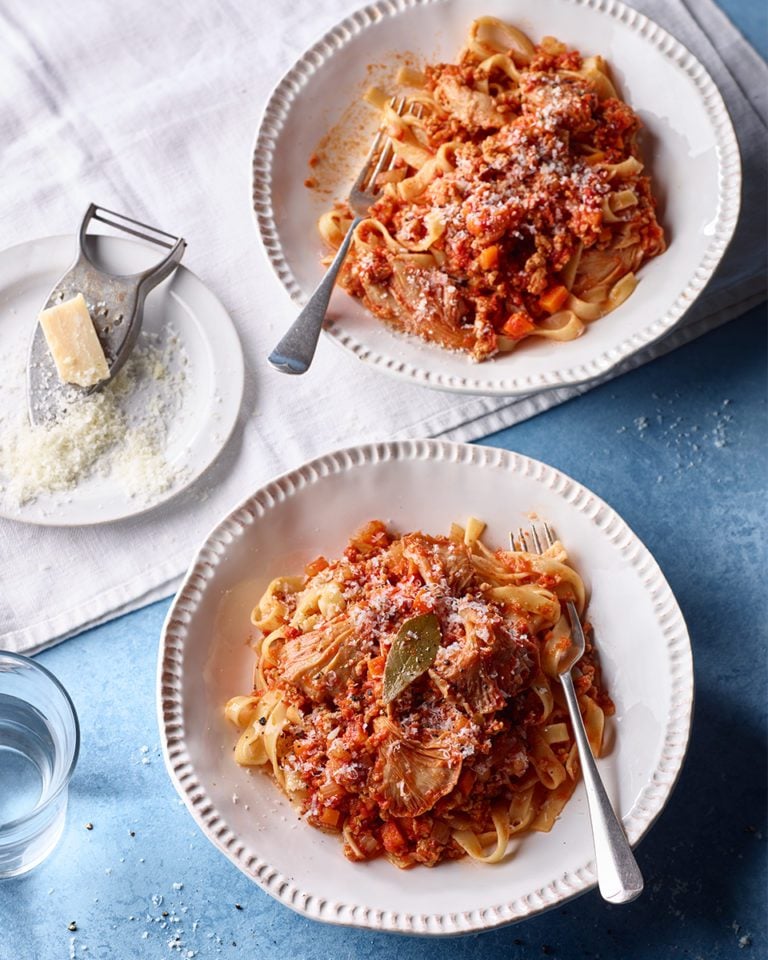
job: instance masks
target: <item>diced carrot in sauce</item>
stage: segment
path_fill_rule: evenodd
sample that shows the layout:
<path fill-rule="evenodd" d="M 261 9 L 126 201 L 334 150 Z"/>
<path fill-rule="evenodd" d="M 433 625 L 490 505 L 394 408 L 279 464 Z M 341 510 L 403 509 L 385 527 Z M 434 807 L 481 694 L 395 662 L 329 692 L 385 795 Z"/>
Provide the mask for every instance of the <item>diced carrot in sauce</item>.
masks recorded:
<path fill-rule="evenodd" d="M 494 244 L 483 249 L 479 256 L 479 264 L 481 268 L 487 270 L 494 269 L 498 266 L 499 256 L 499 250 L 498 245 Z"/>
<path fill-rule="evenodd" d="M 326 826 L 333 828 L 337 828 L 341 819 L 341 815 L 340 811 L 328 807 L 324 808 L 319 817 L 319 822 Z"/>
<path fill-rule="evenodd" d="M 434 608 L 434 601 L 432 597 L 428 596 L 419 595 L 414 599 L 413 606 L 414 614 L 418 615 L 432 612 Z"/>
<path fill-rule="evenodd" d="M 381 835 L 383 844 L 386 851 L 392 853 L 397 853 L 406 849 L 406 844 L 400 830 L 394 822 L 388 821 L 383 826 Z"/>
<path fill-rule="evenodd" d="M 511 315 L 501 328 L 500 333 L 505 336 L 511 339 L 521 339 L 531 333 L 535 329 L 535 325 L 529 316 L 523 312 L 519 312 Z"/>
<path fill-rule="evenodd" d="M 466 227 L 469 233 L 475 236 L 480 236 L 486 229 L 484 222 L 481 216 L 473 212 L 469 212 L 466 217 Z"/>
<path fill-rule="evenodd" d="M 539 304 L 548 314 L 553 314 L 559 311 L 565 304 L 569 295 L 568 289 L 563 285 L 557 285 L 552 287 L 541 296 L 539 300 Z"/>
<path fill-rule="evenodd" d="M 463 794 L 468 795 L 474 784 L 476 777 L 476 775 L 474 771 L 468 769 L 464 769 L 459 777 L 458 786 L 459 789 Z"/>
<path fill-rule="evenodd" d="M 311 578 L 329 566 L 328 562 L 324 556 L 318 556 L 317 558 L 306 565 L 305 570 L 306 575 Z"/>
<path fill-rule="evenodd" d="M 368 665 L 367 666 L 369 675 L 373 677 L 380 677 L 383 675 L 385 667 L 385 657 L 379 656 L 368 661 Z"/>

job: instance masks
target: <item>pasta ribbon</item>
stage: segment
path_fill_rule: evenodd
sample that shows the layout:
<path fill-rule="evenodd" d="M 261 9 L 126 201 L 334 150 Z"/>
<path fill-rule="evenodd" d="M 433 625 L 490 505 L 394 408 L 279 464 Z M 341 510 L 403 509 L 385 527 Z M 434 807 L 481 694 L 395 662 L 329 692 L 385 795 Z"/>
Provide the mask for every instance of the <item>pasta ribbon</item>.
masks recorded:
<path fill-rule="evenodd" d="M 453 831 L 453 840 L 473 859 L 488 864 L 499 863 L 505 856 L 511 832 L 508 811 L 501 807 L 497 807 L 493 812 L 492 817 L 495 829 L 495 834 L 479 834 L 466 830 Z M 489 853 L 485 854 L 483 850 L 490 835 L 495 841 L 495 845 Z"/>
<path fill-rule="evenodd" d="M 515 27 L 496 18 L 488 16 L 483 16 L 476 19 L 470 26 L 466 49 L 482 59 L 494 54 L 508 53 L 520 63 L 529 63 L 535 52 L 535 47 L 527 36 Z"/>

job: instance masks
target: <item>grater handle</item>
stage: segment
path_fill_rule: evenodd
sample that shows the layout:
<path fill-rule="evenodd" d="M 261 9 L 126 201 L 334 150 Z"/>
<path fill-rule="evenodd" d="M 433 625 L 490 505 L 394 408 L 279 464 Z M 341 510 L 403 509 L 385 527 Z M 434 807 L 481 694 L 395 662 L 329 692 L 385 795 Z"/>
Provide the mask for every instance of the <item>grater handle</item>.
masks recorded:
<path fill-rule="evenodd" d="M 92 221 L 99 221 L 120 231 L 165 248 L 170 251 L 164 259 L 154 266 L 140 273 L 133 275 L 131 279 L 142 289 L 144 295 L 165 279 L 179 264 L 186 248 L 186 243 L 183 239 L 91 202 L 81 222 L 78 236 L 81 257 L 86 259 L 95 269 L 99 269 L 90 259 L 86 245 L 89 227 Z"/>
<path fill-rule="evenodd" d="M 97 220 L 124 232 L 137 236 L 152 243 L 171 249 L 179 238 L 173 235 L 124 215 L 95 204 L 91 203 L 86 211 L 80 226 L 79 233 L 80 247 L 84 249 L 84 242 L 87 235 L 87 230 L 92 220 Z"/>
<path fill-rule="evenodd" d="M 142 294 L 145 295 L 169 276 L 179 264 L 186 248 L 186 243 L 184 239 L 178 238 L 170 253 L 158 264 L 142 274 L 139 283 Z"/>

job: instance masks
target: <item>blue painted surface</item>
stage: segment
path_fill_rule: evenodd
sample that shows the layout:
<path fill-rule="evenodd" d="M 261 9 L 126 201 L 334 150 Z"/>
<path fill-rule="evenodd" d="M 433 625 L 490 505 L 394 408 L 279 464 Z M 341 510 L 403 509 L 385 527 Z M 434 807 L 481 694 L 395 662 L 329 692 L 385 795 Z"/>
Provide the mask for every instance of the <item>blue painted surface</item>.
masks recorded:
<path fill-rule="evenodd" d="M 154 677 L 157 639 L 168 601 L 158 603 L 73 639 L 39 656 L 69 689 L 80 714 L 83 744 L 64 838 L 48 862 L 26 877 L 0 884 L 0 959 L 7 960 L 65 960 L 69 958 L 268 957 L 278 960 L 376 960 L 396 956 L 406 960 L 573 958 L 644 960 L 766 957 L 766 801 L 765 510 L 768 431 L 765 310 L 757 309 L 719 331 L 589 394 L 484 441 L 539 458 L 567 472 L 610 502 L 652 550 L 676 593 L 688 622 L 694 647 L 697 689 L 696 717 L 688 760 L 670 804 L 637 853 L 649 887 L 638 903 L 610 907 L 594 892 L 542 917 L 500 931 L 448 941 L 429 941 L 327 927 L 301 918 L 269 898 L 225 860 L 199 832 L 170 785 L 160 757 L 154 705 Z M 723 0 L 723 7 L 765 53 L 765 6 L 743 0 Z"/>

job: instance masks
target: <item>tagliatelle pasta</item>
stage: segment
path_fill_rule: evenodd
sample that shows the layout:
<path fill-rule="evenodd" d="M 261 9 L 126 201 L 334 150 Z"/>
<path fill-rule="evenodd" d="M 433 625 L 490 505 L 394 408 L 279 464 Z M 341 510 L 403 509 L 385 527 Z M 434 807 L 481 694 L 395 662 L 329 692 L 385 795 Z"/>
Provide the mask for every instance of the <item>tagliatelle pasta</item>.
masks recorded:
<path fill-rule="evenodd" d="M 225 714 L 241 731 L 234 757 L 240 765 L 264 767 L 314 826 L 341 833 L 347 858 L 362 861 L 384 855 L 401 868 L 467 856 L 491 864 L 506 856 L 510 837 L 528 830 L 550 830 L 579 777 L 577 751 L 557 671 L 571 634 L 563 602 L 571 598 L 584 618 L 585 589 L 559 540 L 539 556 L 521 549 L 490 551 L 480 538 L 485 525 L 472 518 L 465 528 L 454 524 L 449 537 L 434 537 L 418 532 L 397 536 L 375 520 L 353 536 L 342 558 L 331 562 L 320 556 L 300 575 L 273 579 L 253 612 L 252 621 L 259 629 L 253 691 L 230 699 Z M 574 673 L 579 703 L 593 751 L 600 754 L 605 716 L 614 709 L 602 685 L 594 651 L 590 642 Z"/>
<path fill-rule="evenodd" d="M 664 234 L 657 221 L 649 178 L 643 174 L 636 141 L 640 123 L 635 113 L 618 95 L 602 56 L 585 57 L 549 36 L 535 46 L 522 32 L 490 16 L 474 21 L 457 64 L 429 64 L 421 72 L 408 67 L 400 72 L 404 109 L 390 91 L 370 89 L 366 98 L 380 113 L 397 157 L 394 167 L 380 175 L 381 196 L 357 228 L 339 282 L 379 318 L 398 329 L 482 361 L 531 337 L 566 340 L 580 336 L 586 325 L 618 307 L 635 290 L 639 266 L 665 250 Z M 353 219 L 347 203 L 339 203 L 319 220 L 319 232 L 332 251 L 340 245 Z"/>

